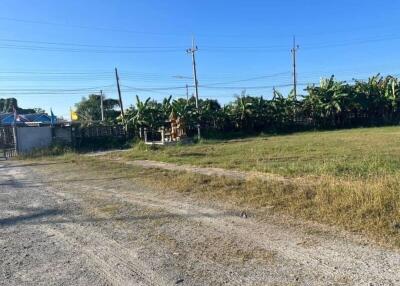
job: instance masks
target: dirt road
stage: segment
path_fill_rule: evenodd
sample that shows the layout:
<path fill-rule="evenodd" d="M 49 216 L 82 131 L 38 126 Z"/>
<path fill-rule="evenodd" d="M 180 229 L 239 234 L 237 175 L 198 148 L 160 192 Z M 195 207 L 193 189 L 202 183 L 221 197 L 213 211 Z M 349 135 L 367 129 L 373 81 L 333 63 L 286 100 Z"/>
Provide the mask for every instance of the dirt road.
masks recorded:
<path fill-rule="evenodd" d="M 125 177 L 98 178 L 95 174 L 70 172 L 67 177 L 55 163 L 0 162 L 0 285 L 400 285 L 400 253 L 369 244 L 348 234 L 333 233 L 317 226 L 304 228 L 297 225 L 278 223 L 271 219 L 241 218 L 238 212 L 224 210 L 195 202 L 176 194 L 159 193 Z"/>

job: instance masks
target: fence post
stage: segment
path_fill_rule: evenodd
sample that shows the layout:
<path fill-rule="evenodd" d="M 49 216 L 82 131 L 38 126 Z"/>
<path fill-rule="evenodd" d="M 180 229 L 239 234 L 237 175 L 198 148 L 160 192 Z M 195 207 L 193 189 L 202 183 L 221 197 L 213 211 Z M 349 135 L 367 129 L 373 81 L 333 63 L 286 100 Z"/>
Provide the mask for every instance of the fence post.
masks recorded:
<path fill-rule="evenodd" d="M 16 124 L 14 124 L 13 127 L 13 134 L 14 140 L 15 150 L 15 154 L 18 155 L 18 147 L 19 149 L 18 141 L 18 137 Z"/>
<path fill-rule="evenodd" d="M 147 143 L 147 128 L 144 128 L 144 142 Z"/>
<path fill-rule="evenodd" d="M 161 127 L 161 141 L 162 145 L 164 145 L 165 139 L 165 131 L 164 127 Z"/>

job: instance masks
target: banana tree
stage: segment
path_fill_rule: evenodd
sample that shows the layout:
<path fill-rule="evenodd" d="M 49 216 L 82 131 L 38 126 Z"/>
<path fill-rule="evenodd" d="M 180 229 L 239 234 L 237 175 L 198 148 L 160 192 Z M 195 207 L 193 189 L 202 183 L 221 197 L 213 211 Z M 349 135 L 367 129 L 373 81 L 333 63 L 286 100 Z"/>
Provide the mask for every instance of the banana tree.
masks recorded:
<path fill-rule="evenodd" d="M 132 123 L 134 127 L 145 127 L 149 126 L 149 106 L 148 106 L 151 99 L 150 97 L 148 98 L 144 101 L 141 100 L 137 94 L 136 96 L 136 105 L 130 110 L 132 111 L 128 113 L 128 122 Z"/>
<path fill-rule="evenodd" d="M 319 86 L 312 85 L 306 88 L 308 95 L 304 97 L 304 107 L 306 112 L 319 123 L 324 125 L 328 124 L 329 125 L 335 126 L 337 119 L 344 108 L 345 108 L 344 103 L 348 94 L 346 91 L 346 87 L 345 82 L 336 81 L 333 75 L 328 79 L 321 79 Z"/>
<path fill-rule="evenodd" d="M 252 129 L 253 124 L 252 120 L 253 110 L 253 105 L 252 98 L 244 93 L 246 92 L 244 90 L 240 96 L 235 96 L 236 100 L 233 103 L 230 110 L 231 116 L 235 123 L 236 127 L 243 130 L 246 129 Z"/>
<path fill-rule="evenodd" d="M 385 118 L 386 110 L 390 108 L 391 103 L 386 97 L 385 82 L 384 78 L 378 74 L 371 77 L 366 81 L 359 81 L 357 80 L 354 86 L 354 90 L 357 94 L 358 100 L 362 107 L 362 111 L 367 117 L 372 124 Z"/>

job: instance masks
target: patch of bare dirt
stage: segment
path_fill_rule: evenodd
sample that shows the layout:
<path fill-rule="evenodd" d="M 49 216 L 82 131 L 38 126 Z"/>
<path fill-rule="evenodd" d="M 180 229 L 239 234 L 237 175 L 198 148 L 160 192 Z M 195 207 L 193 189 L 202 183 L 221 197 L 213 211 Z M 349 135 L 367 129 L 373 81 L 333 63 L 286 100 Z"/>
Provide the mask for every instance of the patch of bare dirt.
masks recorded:
<path fill-rule="evenodd" d="M 176 193 L 160 192 L 144 187 L 132 179 L 120 177 L 99 180 L 95 172 L 82 172 L 64 168 L 60 165 L 16 166 L 8 162 L 1 167 L 0 188 L 0 265 L 1 285 L 25 285 L 29 284 L 76 285 L 398 285 L 400 281 L 400 253 L 357 240 L 350 235 L 331 235 L 329 231 L 299 227 L 268 219 L 253 217 L 243 218 L 238 213 L 199 203 Z"/>

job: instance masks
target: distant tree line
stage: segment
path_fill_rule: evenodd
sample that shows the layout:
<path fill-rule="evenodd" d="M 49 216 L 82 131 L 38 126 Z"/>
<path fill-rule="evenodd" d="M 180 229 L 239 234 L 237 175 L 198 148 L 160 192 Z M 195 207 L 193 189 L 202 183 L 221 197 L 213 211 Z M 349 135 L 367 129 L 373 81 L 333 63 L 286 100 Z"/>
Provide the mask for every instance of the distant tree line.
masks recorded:
<path fill-rule="evenodd" d="M 313 128 L 325 129 L 336 128 L 346 128 L 362 126 L 372 126 L 396 124 L 400 124 L 400 82 L 398 78 L 391 76 L 382 77 L 378 74 L 365 81 L 361 80 L 355 80 L 351 83 L 336 80 L 334 76 L 321 80 L 319 85 L 311 85 L 304 89 L 304 95 L 294 96 L 293 91 L 286 96 L 274 89 L 271 97 L 267 99 L 261 96 L 252 96 L 243 91 L 241 95 L 236 96 L 234 101 L 224 105 L 213 99 L 199 99 L 199 110 L 196 106 L 194 96 L 188 99 L 180 98 L 172 100 L 172 96 L 159 101 L 148 98 L 143 100 L 136 96 L 136 103 L 125 111 L 125 121 L 130 129 L 136 132 L 141 128 L 145 127 L 152 131 L 164 126 L 168 126 L 168 121 L 172 118 L 179 118 L 184 124 L 189 134 L 196 132 L 196 125 L 200 124 L 203 134 L 224 134 L 228 132 L 256 133 L 261 132 L 284 132 L 302 130 Z M 85 125 L 98 124 L 101 119 L 100 96 L 93 94 L 77 103 L 76 108 L 80 121 Z M 122 123 L 118 101 L 114 99 L 103 99 L 105 123 Z"/>
<path fill-rule="evenodd" d="M 379 74 L 370 78 L 366 81 L 356 80 L 352 83 L 335 80 L 334 76 L 327 79 L 322 79 L 319 85 L 310 85 L 304 90 L 307 94 L 295 97 L 292 91 L 286 98 L 277 90 L 273 91 L 272 98 L 268 99 L 248 95 L 244 92 L 232 102 L 223 106 L 216 100 L 210 99 L 199 99 L 199 110 L 195 109 L 195 98 L 171 100 L 171 97 L 165 98 L 161 103 L 149 98 L 143 101 L 137 96 L 136 105 L 130 107 L 126 113 L 127 121 L 130 127 L 136 130 L 140 127 L 146 127 L 150 129 L 156 129 L 166 124 L 171 116 L 179 117 L 186 125 L 188 129 L 193 131 L 198 122 L 205 132 L 220 131 L 237 131 L 248 133 L 265 131 L 270 132 L 292 131 L 310 128 L 346 128 L 350 127 L 395 124 L 400 123 L 400 82 L 398 78 L 391 76 L 382 77 Z"/>
<path fill-rule="evenodd" d="M 0 98 L 0 113 L 9 113 L 14 112 L 14 108 L 15 108 L 18 114 L 25 114 L 38 113 L 42 113 L 46 112 L 42 109 L 38 108 L 30 108 L 26 109 L 18 107 L 18 103 L 16 98 Z"/>

